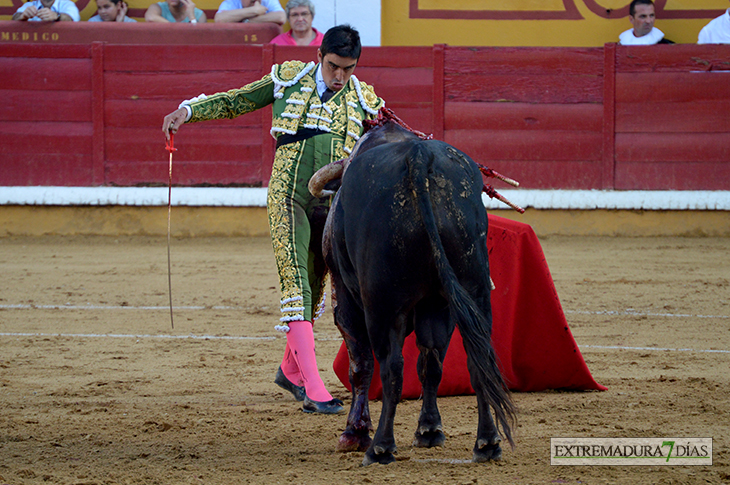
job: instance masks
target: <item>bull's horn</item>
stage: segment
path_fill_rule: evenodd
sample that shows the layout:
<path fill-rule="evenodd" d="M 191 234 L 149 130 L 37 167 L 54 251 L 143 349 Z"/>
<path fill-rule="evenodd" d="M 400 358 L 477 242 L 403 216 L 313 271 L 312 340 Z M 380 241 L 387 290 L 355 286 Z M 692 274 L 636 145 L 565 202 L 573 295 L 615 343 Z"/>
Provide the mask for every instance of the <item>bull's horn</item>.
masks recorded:
<path fill-rule="evenodd" d="M 311 178 L 308 184 L 308 188 L 311 194 L 316 198 L 321 198 L 333 195 L 336 192 L 329 190 L 325 190 L 326 184 L 333 180 L 335 180 L 342 177 L 344 160 L 338 160 L 327 165 L 318 170 Z"/>

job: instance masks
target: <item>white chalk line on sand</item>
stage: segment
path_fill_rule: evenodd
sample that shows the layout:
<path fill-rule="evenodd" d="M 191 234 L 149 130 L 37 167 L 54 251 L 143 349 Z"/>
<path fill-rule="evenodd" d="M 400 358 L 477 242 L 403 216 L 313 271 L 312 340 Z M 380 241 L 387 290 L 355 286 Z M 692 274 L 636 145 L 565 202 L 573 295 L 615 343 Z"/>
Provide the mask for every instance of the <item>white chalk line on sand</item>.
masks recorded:
<path fill-rule="evenodd" d="M 170 306 L 142 306 L 120 305 L 72 305 L 68 304 L 64 305 L 50 305 L 28 304 L 12 304 L 8 305 L 0 305 L 0 310 L 20 310 L 43 309 L 76 310 L 160 310 L 169 311 Z M 204 310 L 208 309 L 215 310 L 243 310 L 239 307 L 227 306 L 173 306 L 173 310 Z"/>
<path fill-rule="evenodd" d="M 270 336 L 228 336 L 206 335 L 196 335 L 190 334 L 186 335 L 152 334 L 94 334 L 60 333 L 20 332 L 0 332 L 0 337 L 40 337 L 47 338 L 54 337 L 77 338 L 117 338 L 150 339 L 178 339 L 211 340 L 274 340 L 278 337 Z M 579 345 L 579 349 L 620 350 L 677 352 L 713 353 L 730 354 L 730 350 L 718 349 L 667 348 L 653 347 L 646 347 L 599 345 Z M 318 341 L 342 341 L 342 338 L 320 337 L 314 337 Z"/>
<path fill-rule="evenodd" d="M 22 304 L 4 304 L 0 306 L 0 310 L 21 310 L 44 309 L 73 310 L 140 310 L 169 311 L 169 306 L 144 306 L 122 305 L 94 305 L 90 304 L 82 305 L 70 305 L 72 304 L 58 305 Z M 642 312 L 632 309 L 620 310 L 622 311 L 606 310 L 595 311 L 569 310 L 564 310 L 564 314 L 608 315 L 606 316 L 643 316 L 677 318 L 689 318 L 730 319 L 729 315 L 704 315 Z M 194 311 L 205 310 L 243 310 L 243 308 L 234 306 L 208 306 L 198 305 L 196 306 L 173 306 L 173 310 L 185 311 L 186 310 Z"/>
<path fill-rule="evenodd" d="M 146 339 L 150 338 L 155 339 L 184 339 L 207 340 L 276 340 L 274 336 L 259 337 L 249 336 L 228 336 L 206 335 L 196 335 L 190 334 L 184 335 L 154 334 L 90 334 L 68 333 L 50 333 L 28 332 L 0 332 L 0 336 L 7 337 L 62 337 L 85 338 L 123 338 Z"/>
<path fill-rule="evenodd" d="M 705 315 L 683 314 L 661 313 L 645 312 L 641 312 L 631 309 L 619 311 L 608 310 L 598 311 L 563 310 L 565 314 L 578 314 L 597 315 L 620 316 L 646 316 L 688 318 L 707 318 L 728 319 L 730 316 L 726 315 Z"/>
<path fill-rule="evenodd" d="M 273 340 L 277 338 L 273 336 L 262 337 L 238 336 L 197 335 L 141 334 L 95 334 L 0 332 L 1 337 L 59 337 L 92 338 L 181 339 L 212 340 Z M 160 310 L 169 311 L 169 306 L 89 305 L 46 305 L 24 304 L 12 304 L 10 305 L 0 305 L 0 310 L 64 309 L 69 310 Z M 703 349 L 681 348 L 624 346 L 612 345 L 579 345 L 579 349 L 620 350 L 659 351 L 668 352 L 685 352 L 730 354 L 730 350 L 720 349 Z M 589 314 L 619 316 L 640 316 L 714 318 L 726 319 L 730 317 L 721 315 L 700 315 L 638 312 L 632 309 L 628 309 L 624 311 L 584 311 L 566 310 L 565 314 Z M 180 306 L 172 308 L 178 310 L 241 310 L 241 307 L 223 306 Z M 340 338 L 334 338 L 324 337 L 315 339 L 321 341 L 328 341 L 343 340 Z"/>
<path fill-rule="evenodd" d="M 274 340 L 278 337 L 270 336 L 228 336 L 206 335 L 179 335 L 159 334 L 155 335 L 151 334 L 93 334 L 59 333 L 21 332 L 0 332 L 0 337 L 40 337 L 93 338 L 123 338 L 146 339 L 184 339 L 207 340 Z M 719 353 L 730 354 L 730 350 L 712 349 L 672 348 L 594 345 L 579 345 L 579 348 L 584 349 L 625 350 L 657 351 L 674 352 Z M 320 341 L 342 341 L 342 338 L 323 337 L 323 338 L 316 337 L 315 340 Z"/>
<path fill-rule="evenodd" d="M 412 459 L 408 460 L 410 461 L 418 463 L 431 463 L 454 464 L 468 464 L 473 463 L 473 460 L 467 459 L 446 458 L 440 459 L 430 459 Z"/>
<path fill-rule="evenodd" d="M 594 345 L 579 345 L 579 349 L 594 349 L 617 350 L 631 350 L 654 351 L 681 352 L 713 353 L 719 353 L 730 354 L 730 350 L 716 349 L 703 349 L 681 348 L 671 348 L 649 347 L 618 346 Z"/>

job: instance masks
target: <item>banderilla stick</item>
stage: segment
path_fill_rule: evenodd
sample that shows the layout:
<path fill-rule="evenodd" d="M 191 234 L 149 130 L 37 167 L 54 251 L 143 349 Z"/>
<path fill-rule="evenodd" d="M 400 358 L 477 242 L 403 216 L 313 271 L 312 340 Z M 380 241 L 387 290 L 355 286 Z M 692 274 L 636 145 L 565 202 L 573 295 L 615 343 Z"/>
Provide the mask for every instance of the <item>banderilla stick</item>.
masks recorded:
<path fill-rule="evenodd" d="M 482 191 L 487 194 L 491 198 L 495 198 L 509 206 L 521 214 L 525 212 L 525 209 L 515 204 L 497 192 L 491 185 L 487 184 L 483 184 L 483 188 Z"/>
<path fill-rule="evenodd" d="M 495 178 L 515 187 L 519 187 L 519 182 L 518 182 L 499 173 L 479 163 L 477 163 L 480 170 L 485 176 Z"/>

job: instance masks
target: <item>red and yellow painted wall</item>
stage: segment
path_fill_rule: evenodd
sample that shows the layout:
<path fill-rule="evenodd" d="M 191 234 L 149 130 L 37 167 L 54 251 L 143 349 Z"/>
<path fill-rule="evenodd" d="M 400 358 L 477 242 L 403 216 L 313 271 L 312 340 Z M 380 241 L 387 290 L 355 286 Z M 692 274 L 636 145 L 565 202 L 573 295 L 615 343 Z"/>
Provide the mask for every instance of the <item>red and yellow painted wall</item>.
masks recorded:
<path fill-rule="evenodd" d="M 607 42 L 616 42 L 620 33 L 632 27 L 628 18 L 629 0 L 383 0 L 382 5 L 382 45 L 429 45 L 442 43 L 457 46 L 600 46 Z M 696 43 L 698 33 L 709 20 L 722 14 L 730 5 L 729 0 L 655 0 L 657 19 L 655 26 L 664 32 L 666 37 L 677 43 Z"/>

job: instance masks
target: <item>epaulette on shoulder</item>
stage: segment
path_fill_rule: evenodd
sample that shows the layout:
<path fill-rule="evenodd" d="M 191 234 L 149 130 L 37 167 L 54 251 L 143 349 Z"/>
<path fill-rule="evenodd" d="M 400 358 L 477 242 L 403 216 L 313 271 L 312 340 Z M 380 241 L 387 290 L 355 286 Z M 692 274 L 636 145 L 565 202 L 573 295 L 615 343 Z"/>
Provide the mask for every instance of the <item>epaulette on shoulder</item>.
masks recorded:
<path fill-rule="evenodd" d="M 360 81 L 353 75 L 351 78 L 354 82 L 360 103 L 363 109 L 372 115 L 377 115 L 379 109 L 385 106 L 385 101 L 376 95 L 372 86 Z"/>
<path fill-rule="evenodd" d="M 278 79 L 281 83 L 290 82 L 303 70 L 306 65 L 304 62 L 296 60 L 291 60 L 278 65 L 273 65 L 272 75 Z"/>
<path fill-rule="evenodd" d="M 272 66 L 271 76 L 274 83 L 274 93 L 277 98 L 283 97 L 283 88 L 289 87 L 294 85 L 303 77 L 309 73 L 316 64 L 312 62 L 306 64 L 300 61 L 293 60 L 287 61 L 279 65 Z"/>

